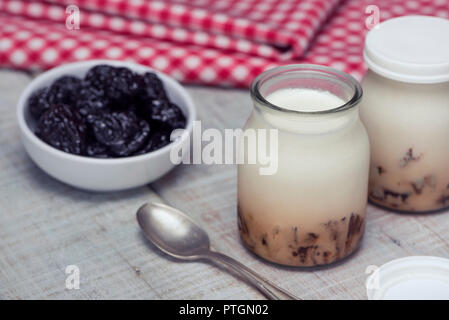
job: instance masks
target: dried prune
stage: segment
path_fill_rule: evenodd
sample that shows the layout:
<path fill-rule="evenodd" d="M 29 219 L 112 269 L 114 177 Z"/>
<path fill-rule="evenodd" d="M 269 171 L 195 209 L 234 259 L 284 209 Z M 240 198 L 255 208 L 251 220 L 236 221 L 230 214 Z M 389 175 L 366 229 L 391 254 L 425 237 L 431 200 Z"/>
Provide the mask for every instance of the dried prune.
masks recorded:
<path fill-rule="evenodd" d="M 63 76 L 55 81 L 50 87 L 47 94 L 47 99 L 50 104 L 54 104 L 61 103 L 70 105 L 74 103 L 76 100 L 79 89 L 81 85 L 81 79 L 71 76 Z"/>
<path fill-rule="evenodd" d="M 107 65 L 99 65 L 90 69 L 85 76 L 84 80 L 88 84 L 99 90 L 105 90 L 107 86 L 107 82 L 110 77 L 112 77 L 114 72 L 115 72 L 115 68 L 111 66 Z"/>
<path fill-rule="evenodd" d="M 126 109 L 130 101 L 137 97 L 140 89 L 141 89 L 142 78 L 130 70 L 122 67 L 116 68 L 104 65 L 100 65 L 95 67 L 88 72 L 85 78 L 85 81 L 97 89 L 103 91 L 106 98 L 116 107 L 122 109 Z"/>
<path fill-rule="evenodd" d="M 120 89 L 125 96 L 133 97 L 133 96 L 137 95 L 142 88 L 141 85 L 143 81 L 140 75 L 136 74 L 130 70 L 122 67 L 123 68 L 117 68 L 115 73 L 116 79 L 119 80 L 118 84 L 120 85 Z"/>
<path fill-rule="evenodd" d="M 95 117 L 90 120 L 94 135 L 97 141 L 102 144 L 109 147 L 110 151 L 117 156 L 127 156 L 132 154 L 144 145 L 149 135 L 150 128 L 147 122 L 143 120 L 139 120 L 135 114 L 131 112 L 113 112 L 109 114 L 105 114 Z"/>
<path fill-rule="evenodd" d="M 148 140 L 148 139 L 150 132 L 150 127 L 148 123 L 144 120 L 140 120 L 139 123 L 139 129 L 131 138 L 127 147 L 128 151 L 128 155 L 134 153 L 143 147 Z"/>
<path fill-rule="evenodd" d="M 107 82 L 108 84 L 106 95 L 113 102 L 115 107 L 121 109 L 126 109 L 133 102 L 137 95 L 139 87 L 138 82 L 141 79 L 129 70 L 124 68 L 119 68 L 114 72 L 113 76 L 109 78 Z"/>
<path fill-rule="evenodd" d="M 50 108 L 51 105 L 57 104 L 61 103 L 70 105 L 74 103 L 76 95 L 80 87 L 81 83 L 81 79 L 71 76 L 63 76 L 56 80 L 50 87 L 42 88 L 37 91 L 30 96 L 29 103 L 30 113 L 37 119 L 46 111 Z"/>
<path fill-rule="evenodd" d="M 109 106 L 109 101 L 104 95 L 103 91 L 91 86 L 83 86 L 79 93 L 78 99 L 76 103 L 77 108 L 81 115 L 86 116 L 92 114 L 96 114 L 100 112 Z"/>
<path fill-rule="evenodd" d="M 142 76 L 143 84 L 143 98 L 147 100 L 161 99 L 166 100 L 168 99 L 165 91 L 162 82 L 155 73 L 147 72 Z"/>
<path fill-rule="evenodd" d="M 421 155 L 416 155 L 414 154 L 414 150 L 411 148 L 409 148 L 406 153 L 404 157 L 400 160 L 400 166 L 403 167 L 407 166 L 407 164 L 411 161 L 417 161 L 420 159 Z"/>
<path fill-rule="evenodd" d="M 171 129 L 184 128 L 186 119 L 180 109 L 174 104 L 166 100 L 153 100 L 150 104 L 146 105 L 145 111 L 147 115 L 149 121 L 156 121 L 165 125 L 171 127 Z"/>
<path fill-rule="evenodd" d="M 80 155 L 84 154 L 86 134 L 87 129 L 78 112 L 67 105 L 63 104 L 57 104 L 50 107 L 40 118 L 38 124 L 38 136 L 44 141 L 50 145 L 60 150 L 70 153 Z"/>
<path fill-rule="evenodd" d="M 166 131 L 154 131 L 150 136 L 146 145 L 140 150 L 135 154 L 137 155 L 144 154 L 161 148 L 167 145 L 171 142 L 170 139 L 170 134 Z"/>
<path fill-rule="evenodd" d="M 88 122 L 90 122 L 95 136 L 97 141 L 105 145 L 109 146 L 118 143 L 126 138 L 129 131 L 131 130 L 132 126 L 128 126 L 127 123 L 130 124 L 127 117 L 120 113 L 115 112 L 110 114 L 103 114 L 96 116 L 91 117 Z"/>
<path fill-rule="evenodd" d="M 50 108 L 50 104 L 47 99 L 48 88 L 42 88 L 37 91 L 33 93 L 29 99 L 28 104 L 31 115 L 37 120 L 39 119 L 42 114 Z"/>

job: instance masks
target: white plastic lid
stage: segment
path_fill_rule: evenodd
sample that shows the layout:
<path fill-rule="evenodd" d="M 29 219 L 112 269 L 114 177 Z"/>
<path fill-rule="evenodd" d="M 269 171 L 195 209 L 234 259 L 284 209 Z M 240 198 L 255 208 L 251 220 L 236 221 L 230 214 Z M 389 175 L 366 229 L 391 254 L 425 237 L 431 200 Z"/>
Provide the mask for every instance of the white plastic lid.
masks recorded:
<path fill-rule="evenodd" d="M 394 18 L 383 22 L 367 33 L 365 41 L 364 58 L 366 63 L 371 70 L 385 77 L 395 80 L 412 83 L 435 83 L 449 81 L 449 20 L 441 18 L 426 16 L 403 16 L 405 17 Z"/>
<path fill-rule="evenodd" d="M 368 299 L 373 300 L 426 300 L 430 299 L 437 300 L 449 300 L 449 259 L 427 256 L 412 256 L 391 261 L 383 265 L 373 273 L 369 277 L 367 281 L 367 291 Z"/>

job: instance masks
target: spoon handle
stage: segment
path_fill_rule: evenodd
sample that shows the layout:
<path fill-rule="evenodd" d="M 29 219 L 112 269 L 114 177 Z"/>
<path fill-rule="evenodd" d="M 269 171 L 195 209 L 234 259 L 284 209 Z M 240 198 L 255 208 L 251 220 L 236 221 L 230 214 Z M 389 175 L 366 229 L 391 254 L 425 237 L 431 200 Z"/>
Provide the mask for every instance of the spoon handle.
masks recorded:
<path fill-rule="evenodd" d="M 242 264 L 234 259 L 228 256 L 218 252 L 213 251 L 209 251 L 204 256 L 204 258 L 217 262 L 217 261 L 232 269 L 238 273 L 265 295 L 268 298 L 274 300 L 301 300 L 292 294 L 267 280 Z"/>

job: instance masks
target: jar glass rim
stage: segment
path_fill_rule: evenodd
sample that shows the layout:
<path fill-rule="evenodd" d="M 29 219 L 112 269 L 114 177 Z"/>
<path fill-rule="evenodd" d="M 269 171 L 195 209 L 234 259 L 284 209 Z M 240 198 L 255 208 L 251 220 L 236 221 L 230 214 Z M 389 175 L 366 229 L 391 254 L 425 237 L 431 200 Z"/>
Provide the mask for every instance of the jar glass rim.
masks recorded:
<path fill-rule="evenodd" d="M 330 67 L 311 64 L 290 64 L 277 67 L 275 67 L 265 71 L 256 77 L 252 82 L 250 86 L 250 93 L 252 98 L 259 103 L 274 110 L 287 113 L 304 115 L 308 114 L 312 115 L 329 114 L 344 111 L 352 108 L 358 104 L 363 94 L 363 91 L 359 82 L 352 76 L 346 73 Z M 284 108 L 271 103 L 264 97 L 260 91 L 261 84 L 266 80 L 293 71 L 297 71 L 307 73 L 307 72 L 326 75 L 334 75 L 337 80 L 350 86 L 353 91 L 351 98 L 343 104 L 334 108 L 317 111 L 301 111 Z"/>

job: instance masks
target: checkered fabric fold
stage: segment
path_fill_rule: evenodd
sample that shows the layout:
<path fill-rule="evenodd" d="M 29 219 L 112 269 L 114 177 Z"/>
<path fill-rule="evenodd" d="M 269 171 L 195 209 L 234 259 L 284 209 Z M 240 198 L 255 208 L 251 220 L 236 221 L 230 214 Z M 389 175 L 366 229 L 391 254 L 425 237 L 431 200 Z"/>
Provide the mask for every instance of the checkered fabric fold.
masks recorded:
<path fill-rule="evenodd" d="M 144 64 L 166 73 L 183 82 L 246 87 L 257 74 L 271 67 L 289 63 L 313 63 L 332 66 L 350 73 L 360 78 L 364 70 L 361 54 L 366 31 L 367 5 L 376 5 L 380 10 L 381 21 L 396 16 L 410 14 L 434 15 L 447 18 L 449 14 L 449 0 L 286 0 L 175 0 L 155 1 L 133 0 L 55 0 L 46 1 L 0 0 L 0 66 L 22 69 L 47 69 L 66 62 L 93 59 L 114 59 L 129 60 Z M 65 25 L 69 14 L 65 9 L 70 5 L 76 5 L 80 13 L 80 28 L 71 30 Z"/>

